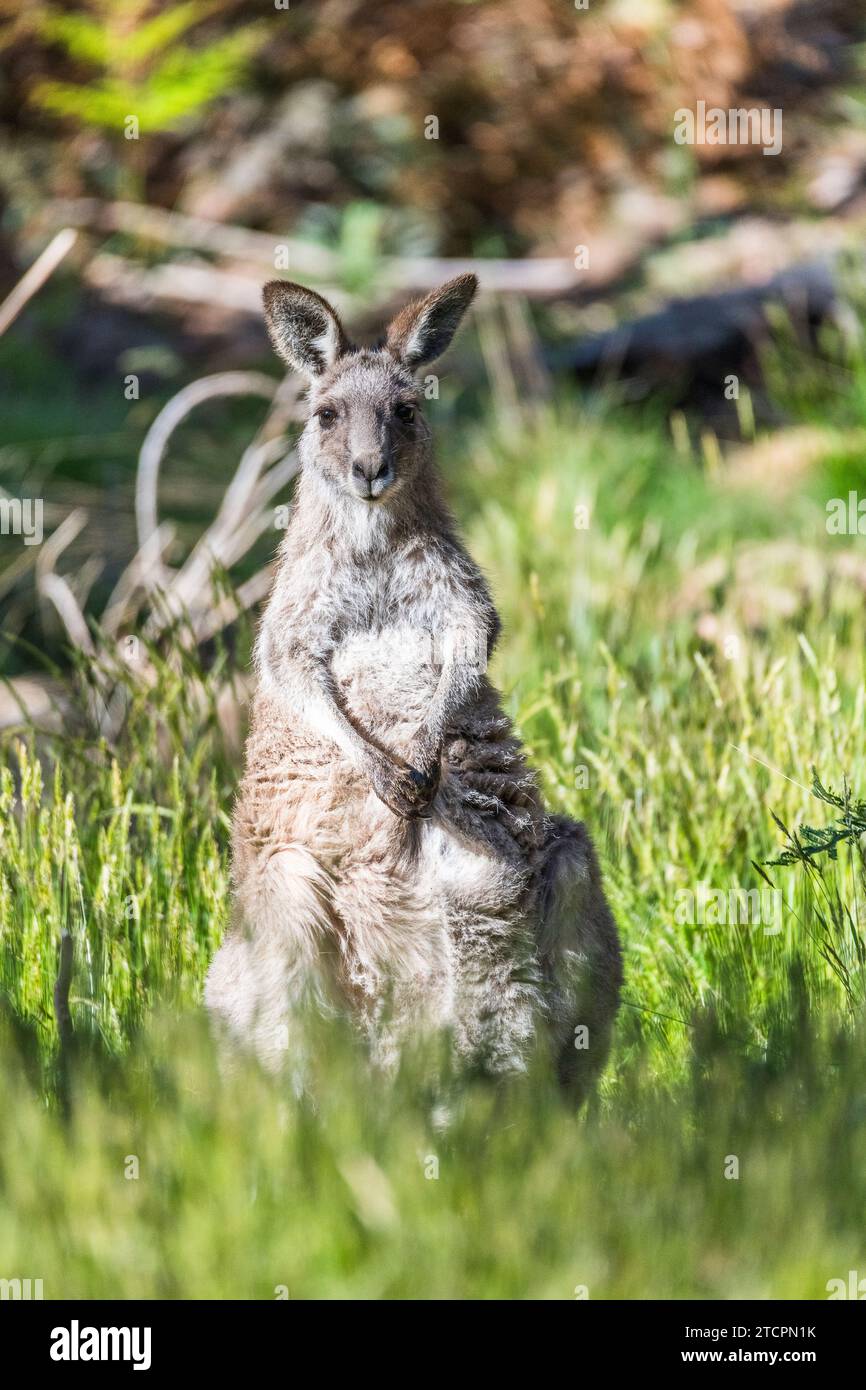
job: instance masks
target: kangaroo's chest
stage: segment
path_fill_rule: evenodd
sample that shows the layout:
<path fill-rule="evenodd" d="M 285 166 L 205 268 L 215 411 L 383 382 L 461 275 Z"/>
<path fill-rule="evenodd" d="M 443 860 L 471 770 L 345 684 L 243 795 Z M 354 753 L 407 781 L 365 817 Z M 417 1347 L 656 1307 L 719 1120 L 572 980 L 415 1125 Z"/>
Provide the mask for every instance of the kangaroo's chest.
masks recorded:
<path fill-rule="evenodd" d="M 378 739 L 392 730 L 398 738 L 402 728 L 413 730 L 424 716 L 439 679 L 442 662 L 441 639 L 437 637 L 443 624 L 437 587 L 428 576 L 426 585 L 415 567 L 405 564 L 384 569 L 373 569 L 354 585 L 343 611 L 353 612 L 353 620 L 344 631 L 336 633 L 330 663 L 344 708 L 358 726 Z"/>
<path fill-rule="evenodd" d="M 435 634 L 418 627 L 414 622 L 397 620 L 346 634 L 337 642 L 331 657 L 331 668 L 345 709 L 357 726 L 375 736 L 388 731 L 399 738 L 401 731 L 411 732 L 423 717 L 438 682 L 441 665 L 440 655 L 437 651 Z"/>

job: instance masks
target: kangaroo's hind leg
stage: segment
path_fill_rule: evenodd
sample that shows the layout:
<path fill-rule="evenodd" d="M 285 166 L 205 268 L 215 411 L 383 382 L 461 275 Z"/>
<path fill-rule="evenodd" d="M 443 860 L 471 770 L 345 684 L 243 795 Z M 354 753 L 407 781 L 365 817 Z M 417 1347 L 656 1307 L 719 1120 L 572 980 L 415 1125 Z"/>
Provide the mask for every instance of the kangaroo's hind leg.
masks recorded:
<path fill-rule="evenodd" d="M 448 1021 L 452 988 L 449 943 L 444 914 L 424 883 L 405 873 L 405 865 L 385 837 L 377 837 L 374 830 L 364 847 L 344 859 L 334 885 L 333 908 L 340 925 L 339 987 L 353 1017 L 367 1038 L 373 1063 L 387 1072 L 396 1067 L 405 1038 L 436 1030 Z"/>
<path fill-rule="evenodd" d="M 215 1021 L 219 1038 L 228 1054 L 238 1045 L 252 1049 L 266 1068 L 275 1072 L 289 1066 L 300 1088 L 304 1082 L 303 1040 L 294 1022 L 306 1004 L 325 1006 L 328 989 L 325 966 L 332 952 L 333 922 L 330 905 L 331 881 L 314 856 L 302 846 L 288 844 L 247 863 L 235 895 L 235 920 L 222 946 L 213 959 L 205 984 L 205 1003 Z"/>
<path fill-rule="evenodd" d="M 539 889 L 539 961 L 549 989 L 549 1009 L 559 1076 L 579 1103 L 585 1097 L 607 1060 L 622 980 L 621 952 L 616 926 L 604 894 L 599 867 L 589 835 L 582 824 L 559 816 L 550 818 L 550 832 L 542 852 Z"/>

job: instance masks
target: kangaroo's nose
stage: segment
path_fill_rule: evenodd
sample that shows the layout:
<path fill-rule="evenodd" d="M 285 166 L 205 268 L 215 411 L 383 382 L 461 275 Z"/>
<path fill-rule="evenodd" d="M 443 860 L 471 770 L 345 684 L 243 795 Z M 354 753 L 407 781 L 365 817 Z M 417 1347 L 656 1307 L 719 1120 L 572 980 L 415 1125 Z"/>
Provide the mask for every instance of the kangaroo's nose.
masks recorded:
<path fill-rule="evenodd" d="M 378 454 L 358 455 L 352 462 L 352 477 L 360 482 L 373 482 L 383 477 L 387 474 L 389 466 L 388 461 Z"/>
<path fill-rule="evenodd" d="M 354 458 L 351 465 L 351 485 L 357 496 L 368 500 L 376 500 L 391 483 L 393 475 L 390 460 L 379 452 L 359 455 Z"/>

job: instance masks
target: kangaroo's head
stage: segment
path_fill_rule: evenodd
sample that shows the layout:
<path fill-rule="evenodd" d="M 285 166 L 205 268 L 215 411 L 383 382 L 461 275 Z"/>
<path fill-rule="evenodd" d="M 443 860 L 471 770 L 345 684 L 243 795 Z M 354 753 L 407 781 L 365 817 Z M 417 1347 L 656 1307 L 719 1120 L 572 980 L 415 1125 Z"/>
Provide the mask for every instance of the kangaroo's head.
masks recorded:
<path fill-rule="evenodd" d="M 438 358 L 447 348 L 477 289 L 477 277 L 466 273 L 405 307 L 392 322 L 380 345 L 358 348 L 348 342 L 337 313 L 319 294 L 293 283 L 273 280 L 264 287 L 265 317 L 274 348 L 287 364 L 309 380 L 309 416 L 298 448 L 305 470 L 314 470 L 329 488 L 363 506 L 388 505 L 424 466 L 431 434 L 421 411 L 415 373 Z"/>

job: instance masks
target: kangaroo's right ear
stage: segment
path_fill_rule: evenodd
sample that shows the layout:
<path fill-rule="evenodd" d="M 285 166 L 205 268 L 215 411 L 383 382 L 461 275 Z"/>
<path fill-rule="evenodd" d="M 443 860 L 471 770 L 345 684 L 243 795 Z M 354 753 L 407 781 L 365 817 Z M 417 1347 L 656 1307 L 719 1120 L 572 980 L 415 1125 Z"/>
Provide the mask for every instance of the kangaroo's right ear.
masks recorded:
<path fill-rule="evenodd" d="M 275 280 L 267 283 L 263 291 L 265 318 L 270 338 L 277 353 L 289 366 L 308 378 L 319 376 L 334 364 L 346 349 L 348 345 L 340 319 L 328 302 L 315 292 L 292 282 Z"/>

